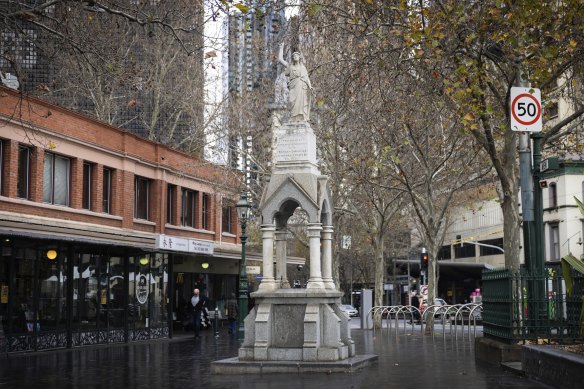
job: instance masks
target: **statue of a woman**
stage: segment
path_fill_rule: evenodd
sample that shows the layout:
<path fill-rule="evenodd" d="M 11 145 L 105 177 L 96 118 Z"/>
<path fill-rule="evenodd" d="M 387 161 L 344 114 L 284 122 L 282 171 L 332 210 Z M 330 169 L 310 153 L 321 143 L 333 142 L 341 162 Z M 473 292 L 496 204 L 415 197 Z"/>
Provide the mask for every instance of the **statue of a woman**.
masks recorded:
<path fill-rule="evenodd" d="M 290 117 L 291 121 L 309 121 L 310 113 L 312 87 L 300 53 L 295 51 L 292 55 L 292 63 L 286 62 L 283 57 L 283 44 L 280 44 L 279 51 L 279 61 L 285 68 L 285 75 L 289 77 L 288 85 L 289 93 L 289 101 Z"/>

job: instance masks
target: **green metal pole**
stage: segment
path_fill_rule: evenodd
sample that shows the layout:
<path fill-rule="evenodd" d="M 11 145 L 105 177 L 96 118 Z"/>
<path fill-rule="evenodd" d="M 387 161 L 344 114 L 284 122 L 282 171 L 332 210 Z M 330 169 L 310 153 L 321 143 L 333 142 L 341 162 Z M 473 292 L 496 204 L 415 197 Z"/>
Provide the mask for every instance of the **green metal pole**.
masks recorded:
<path fill-rule="evenodd" d="M 245 329 L 244 320 L 248 313 L 248 283 L 246 269 L 246 253 L 245 249 L 247 237 L 246 234 L 246 221 L 241 221 L 242 232 L 241 239 L 242 249 L 241 262 L 239 278 L 239 300 L 238 335 L 238 339 L 243 340 L 245 336 Z"/>
<path fill-rule="evenodd" d="M 535 244 L 533 257 L 534 261 L 533 267 L 534 272 L 533 276 L 537 277 L 535 284 L 534 296 L 537 302 L 537 317 L 542 324 L 548 318 L 547 311 L 546 280 L 545 273 L 544 233 L 542 191 L 539 185 L 541 177 L 540 167 L 542 146 L 542 134 L 538 132 L 531 135 L 533 142 L 533 159 L 534 167 L 533 171 L 534 191 L 534 238 Z"/>
<path fill-rule="evenodd" d="M 530 138 L 527 132 L 519 133 L 518 141 L 519 151 L 521 199 L 524 261 L 526 272 L 520 272 L 517 280 L 521 280 L 526 274 L 527 278 L 526 290 L 520 281 L 515 287 L 520 288 L 520 292 L 523 302 L 519 306 L 519 316 L 526 318 L 527 329 L 526 333 L 533 335 L 537 326 L 538 308 L 536 304 L 537 288 L 534 278 L 536 272 L 535 267 L 536 237 L 534 207 L 534 195 L 533 170 L 531 162 L 532 151 L 530 145 Z M 526 88 L 530 87 L 529 82 L 523 78 L 523 74 L 521 69 L 517 69 L 518 75 L 514 86 Z M 526 307 L 528 312 L 523 312 Z M 527 307 L 523 304 L 527 301 Z"/>
<path fill-rule="evenodd" d="M 543 212 L 542 191 L 539 185 L 539 182 L 541 178 L 540 169 L 542 142 L 542 136 L 540 132 L 531 134 L 533 141 L 533 159 L 534 167 L 533 171 L 534 191 L 534 206 L 535 238 L 535 266 L 536 272 L 543 273 L 545 263 L 544 248 L 543 219 Z"/>

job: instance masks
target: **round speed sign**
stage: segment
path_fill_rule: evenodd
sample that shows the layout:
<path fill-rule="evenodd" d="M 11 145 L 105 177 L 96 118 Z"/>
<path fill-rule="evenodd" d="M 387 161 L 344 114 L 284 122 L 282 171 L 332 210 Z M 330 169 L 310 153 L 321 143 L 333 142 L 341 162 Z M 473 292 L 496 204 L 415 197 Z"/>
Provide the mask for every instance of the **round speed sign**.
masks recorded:
<path fill-rule="evenodd" d="M 511 128 L 515 131 L 521 131 L 538 132 L 542 130 L 542 120 L 541 97 L 540 89 L 530 88 L 512 87 L 510 98 L 511 104 L 510 108 L 511 118 Z"/>

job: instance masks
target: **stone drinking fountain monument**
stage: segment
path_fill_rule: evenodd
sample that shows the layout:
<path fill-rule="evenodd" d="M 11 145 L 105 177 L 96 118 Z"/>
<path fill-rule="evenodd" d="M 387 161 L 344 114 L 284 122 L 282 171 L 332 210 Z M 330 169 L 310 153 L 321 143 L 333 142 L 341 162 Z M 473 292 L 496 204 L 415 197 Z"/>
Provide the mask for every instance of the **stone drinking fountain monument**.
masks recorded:
<path fill-rule="evenodd" d="M 338 291 L 332 279 L 332 213 L 327 176 L 321 174 L 316 160 L 316 138 L 309 123 L 312 87 L 299 52 L 293 53 L 291 63 L 284 61 L 282 45 L 278 56 L 288 78 L 290 119 L 282 124 L 276 134 L 275 163 L 271 178 L 267 184 L 260 203 L 263 247 L 263 267 L 262 279 L 257 291 L 250 294 L 255 300 L 255 307 L 245 319 L 245 335 L 238 357 L 212 362 L 212 373 L 222 374 L 321 371 L 325 372 L 352 371 L 368 364 L 377 357 L 370 355 L 355 356 L 355 346 L 351 336 L 350 319 L 340 308 L 342 292 Z M 298 207 L 307 214 L 310 255 L 310 276 L 305 288 L 290 288 L 286 272 L 286 238 L 288 221 Z"/>

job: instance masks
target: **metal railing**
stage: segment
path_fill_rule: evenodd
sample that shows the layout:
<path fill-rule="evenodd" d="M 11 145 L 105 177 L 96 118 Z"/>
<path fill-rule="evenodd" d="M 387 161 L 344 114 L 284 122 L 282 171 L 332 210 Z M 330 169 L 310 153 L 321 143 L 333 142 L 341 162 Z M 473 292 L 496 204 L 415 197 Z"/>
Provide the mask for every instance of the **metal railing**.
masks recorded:
<path fill-rule="evenodd" d="M 548 265 L 545 269 L 544 274 L 536 275 L 529 274 L 526 270 L 512 271 L 507 269 L 487 270 L 483 271 L 482 299 L 484 307 L 483 316 L 484 336 L 512 343 L 513 342 L 540 339 L 546 339 L 550 341 L 569 342 L 582 339 L 582 329 L 584 322 L 582 317 L 584 282 L 584 277 L 576 272 L 572 272 L 573 286 L 572 292 L 569 296 L 566 291 L 566 285 L 559 265 Z"/>

